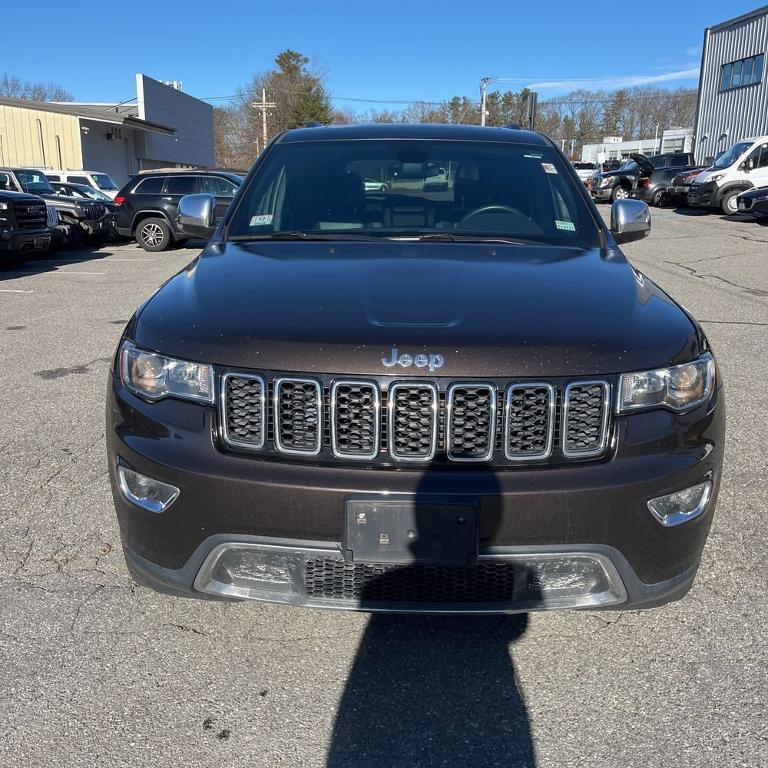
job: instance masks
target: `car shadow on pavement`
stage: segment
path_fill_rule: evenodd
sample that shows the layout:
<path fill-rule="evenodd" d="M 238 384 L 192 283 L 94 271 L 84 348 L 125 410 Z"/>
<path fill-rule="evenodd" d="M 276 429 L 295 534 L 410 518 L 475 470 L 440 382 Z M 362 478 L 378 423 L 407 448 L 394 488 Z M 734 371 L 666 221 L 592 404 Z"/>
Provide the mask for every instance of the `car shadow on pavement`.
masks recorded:
<path fill-rule="evenodd" d="M 422 768 L 491 768 L 534 768 L 536 764 L 526 706 L 518 686 L 509 647 L 523 636 L 528 624 L 528 614 L 496 615 L 442 615 L 373 613 L 363 635 L 338 708 L 326 765 L 330 768 L 395 768 L 418 765 Z M 410 594 L 462 594 L 469 600 L 474 592 L 499 599 L 502 592 L 538 596 L 534 582 L 523 570 L 486 573 L 473 585 L 460 566 L 437 566 L 413 563 L 403 564 L 366 579 L 361 599 L 364 606 Z M 416 532 L 409 547 L 415 557 L 426 534 L 430 541 L 440 537 L 433 524 L 424 523 L 445 491 L 444 472 L 430 470 L 422 477 L 414 497 Z M 500 521 L 499 487 L 493 471 L 472 471 L 472 493 L 465 498 L 470 505 L 483 498 L 479 516 L 480 545 L 494 536 Z"/>
<path fill-rule="evenodd" d="M 100 249 L 71 251 L 60 251 L 30 258 L 17 265 L 3 265 L 0 259 L 0 281 L 35 275 L 57 270 L 61 267 L 80 263 L 100 260 L 114 254 L 107 244 Z"/>

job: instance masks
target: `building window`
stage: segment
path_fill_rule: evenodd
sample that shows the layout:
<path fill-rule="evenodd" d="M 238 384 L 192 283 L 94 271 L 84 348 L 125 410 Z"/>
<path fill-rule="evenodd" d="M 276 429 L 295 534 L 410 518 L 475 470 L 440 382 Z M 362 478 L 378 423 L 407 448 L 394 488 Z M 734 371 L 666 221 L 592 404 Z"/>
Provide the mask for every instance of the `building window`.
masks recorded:
<path fill-rule="evenodd" d="M 725 64 L 721 67 L 721 72 L 720 91 L 724 91 L 760 83 L 762 78 L 764 59 L 764 54 L 761 54 Z"/>

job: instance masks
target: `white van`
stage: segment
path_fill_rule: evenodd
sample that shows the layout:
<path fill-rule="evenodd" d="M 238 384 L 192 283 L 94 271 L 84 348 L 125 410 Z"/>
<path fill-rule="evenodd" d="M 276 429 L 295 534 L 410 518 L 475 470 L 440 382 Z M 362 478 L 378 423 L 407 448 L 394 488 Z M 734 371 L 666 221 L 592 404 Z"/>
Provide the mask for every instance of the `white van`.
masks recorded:
<path fill-rule="evenodd" d="M 687 202 L 689 206 L 698 207 L 719 208 L 727 215 L 738 213 L 737 197 L 740 193 L 753 188 L 768 186 L 768 136 L 739 141 L 716 159 L 713 165 L 698 175 L 694 180 L 688 191 Z"/>
<path fill-rule="evenodd" d="M 118 187 L 108 174 L 102 172 L 81 170 L 83 171 L 46 170 L 45 174 L 49 181 L 56 182 L 84 184 L 100 191 L 107 195 L 113 200 L 117 194 Z"/>

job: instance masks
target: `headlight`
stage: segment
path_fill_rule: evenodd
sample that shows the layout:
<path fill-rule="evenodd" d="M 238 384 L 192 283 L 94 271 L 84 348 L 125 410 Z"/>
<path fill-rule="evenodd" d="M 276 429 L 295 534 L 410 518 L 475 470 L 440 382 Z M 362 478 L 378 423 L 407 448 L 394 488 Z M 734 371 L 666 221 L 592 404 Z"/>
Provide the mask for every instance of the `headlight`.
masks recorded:
<path fill-rule="evenodd" d="M 625 374 L 621 376 L 619 390 L 619 413 L 636 409 L 665 407 L 678 412 L 690 409 L 707 400 L 713 391 L 715 374 L 715 364 L 712 355 L 707 353 L 692 362 L 655 370 Z"/>
<path fill-rule="evenodd" d="M 173 397 L 210 403 L 214 402 L 213 377 L 213 370 L 210 365 L 195 363 L 176 359 L 139 349 L 130 342 L 125 342 L 120 351 L 120 376 L 125 386 L 137 395 L 149 400 L 157 400 L 167 397 Z"/>
<path fill-rule="evenodd" d="M 711 176 L 706 180 L 709 182 L 716 182 L 723 178 L 725 175 L 725 173 L 719 173 Z"/>

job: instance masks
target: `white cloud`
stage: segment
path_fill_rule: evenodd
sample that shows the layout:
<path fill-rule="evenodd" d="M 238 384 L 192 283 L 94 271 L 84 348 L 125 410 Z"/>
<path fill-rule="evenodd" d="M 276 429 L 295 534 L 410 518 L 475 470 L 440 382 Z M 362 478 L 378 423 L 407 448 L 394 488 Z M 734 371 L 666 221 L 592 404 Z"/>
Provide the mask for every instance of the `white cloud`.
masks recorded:
<path fill-rule="evenodd" d="M 691 57 L 691 58 L 700 56 L 701 52 L 701 47 L 698 45 L 697 45 L 686 48 L 685 52 L 686 56 Z"/>
<path fill-rule="evenodd" d="M 612 90 L 629 87 L 649 85 L 668 82 L 697 80 L 699 76 L 699 67 L 688 67 L 680 69 L 654 74 L 619 76 L 610 76 L 579 79 L 545 80 L 528 83 L 528 87 L 539 92 L 565 92 L 580 88 L 594 90 Z"/>

